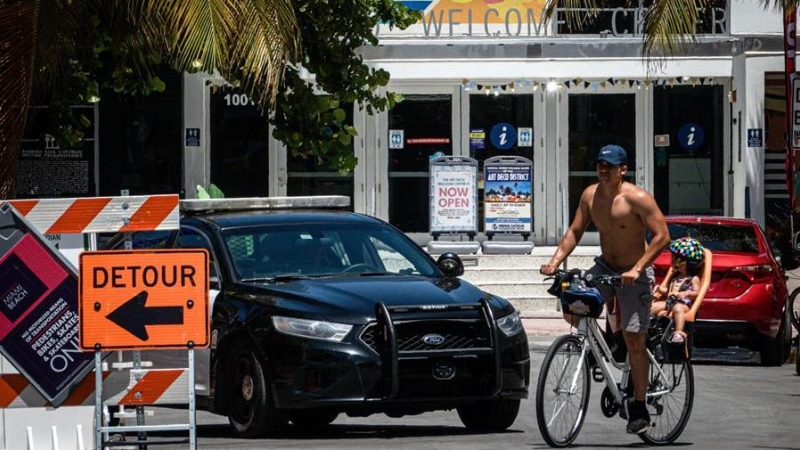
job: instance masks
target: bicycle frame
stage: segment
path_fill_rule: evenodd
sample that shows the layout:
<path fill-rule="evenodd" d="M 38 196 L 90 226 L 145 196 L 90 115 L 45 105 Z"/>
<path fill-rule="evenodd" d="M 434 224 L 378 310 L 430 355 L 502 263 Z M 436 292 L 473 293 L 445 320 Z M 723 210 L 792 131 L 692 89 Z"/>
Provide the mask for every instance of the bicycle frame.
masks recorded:
<path fill-rule="evenodd" d="M 612 353 L 599 328 L 596 319 L 584 317 L 579 322 L 576 333 L 586 345 L 582 345 L 581 356 L 578 367 L 570 384 L 570 392 L 574 393 L 577 389 L 578 376 L 583 366 L 587 361 L 587 352 L 591 351 L 595 358 L 596 362 L 602 373 L 607 386 L 618 405 L 623 405 L 623 396 L 618 386 L 624 386 L 630 381 L 630 367 L 626 356 L 626 363 L 617 363 L 613 357 Z M 646 349 L 651 367 L 658 372 L 660 380 L 667 379 L 666 375 L 650 350 Z M 674 385 L 668 385 L 657 391 L 647 393 L 647 399 L 660 397 L 672 391 Z M 618 385 L 611 370 L 612 366 L 623 372 Z"/>

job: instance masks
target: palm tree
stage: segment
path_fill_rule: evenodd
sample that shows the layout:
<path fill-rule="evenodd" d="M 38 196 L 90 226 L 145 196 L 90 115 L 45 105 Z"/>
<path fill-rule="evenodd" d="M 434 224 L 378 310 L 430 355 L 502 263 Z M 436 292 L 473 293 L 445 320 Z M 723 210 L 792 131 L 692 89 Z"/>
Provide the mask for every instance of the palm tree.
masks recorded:
<path fill-rule="evenodd" d="M 14 180 L 19 150 L 31 96 L 78 89 L 86 101 L 98 101 L 96 77 L 104 75 L 108 86 L 120 92 L 145 92 L 158 89 L 159 80 L 153 73 L 164 62 L 177 71 L 216 71 L 268 107 L 272 105 L 285 68 L 289 62 L 298 60 L 301 48 L 297 21 L 291 0 L 0 0 L 0 162 L 0 199 L 14 196 Z"/>

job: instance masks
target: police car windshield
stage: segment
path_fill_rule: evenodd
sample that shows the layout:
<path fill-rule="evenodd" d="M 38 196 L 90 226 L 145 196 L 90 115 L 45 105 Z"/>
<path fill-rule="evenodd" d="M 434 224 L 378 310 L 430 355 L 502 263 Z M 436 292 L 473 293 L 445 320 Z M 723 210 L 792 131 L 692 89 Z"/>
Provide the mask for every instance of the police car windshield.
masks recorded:
<path fill-rule="evenodd" d="M 287 276 L 316 277 L 363 274 L 410 274 L 428 276 L 438 275 L 439 271 L 422 250 L 401 233 L 387 226 L 377 225 L 326 223 L 270 225 L 258 227 L 247 227 L 224 230 L 222 234 L 237 277 L 242 281 L 255 281 Z"/>

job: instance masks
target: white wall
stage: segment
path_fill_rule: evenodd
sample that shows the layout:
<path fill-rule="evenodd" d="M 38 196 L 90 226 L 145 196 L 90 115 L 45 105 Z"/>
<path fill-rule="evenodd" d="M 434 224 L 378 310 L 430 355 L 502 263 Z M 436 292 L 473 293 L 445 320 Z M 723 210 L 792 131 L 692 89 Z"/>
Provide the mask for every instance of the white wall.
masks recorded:
<path fill-rule="evenodd" d="M 184 141 L 184 187 L 187 198 L 196 198 L 196 186 L 200 185 L 208 189 L 209 182 L 208 178 L 210 171 L 208 167 L 210 157 L 209 152 L 208 105 L 206 97 L 207 89 L 207 82 L 214 82 L 217 78 L 204 73 L 198 73 L 194 74 L 184 73 L 184 100 L 183 111 L 184 131 L 188 128 L 200 128 L 200 146 L 186 146 Z"/>
<path fill-rule="evenodd" d="M 756 220 L 763 226 L 765 218 L 764 201 L 764 148 L 752 148 L 746 146 L 746 129 L 755 128 L 765 129 L 764 104 L 765 95 L 764 86 L 764 72 L 784 72 L 784 61 L 782 53 L 777 55 L 748 56 L 746 62 L 746 77 L 747 81 L 744 125 L 742 129 L 744 142 L 743 147 L 743 159 L 746 181 L 746 185 L 750 187 L 750 195 L 751 217 Z"/>
<path fill-rule="evenodd" d="M 777 11 L 773 8 L 765 9 L 761 0 L 731 0 L 731 9 L 730 13 L 731 31 L 732 34 L 782 34 L 783 21 L 782 20 L 782 11 Z"/>

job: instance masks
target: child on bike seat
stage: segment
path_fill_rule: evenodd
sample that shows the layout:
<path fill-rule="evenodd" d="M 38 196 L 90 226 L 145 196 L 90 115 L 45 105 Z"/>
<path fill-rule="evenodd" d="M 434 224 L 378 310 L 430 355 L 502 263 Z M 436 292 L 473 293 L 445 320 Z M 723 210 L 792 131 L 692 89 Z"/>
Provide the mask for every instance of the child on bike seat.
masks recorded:
<path fill-rule="evenodd" d="M 666 314 L 672 311 L 675 324 L 675 331 L 670 338 L 672 342 L 680 343 L 684 342 L 686 335 L 684 331 L 685 315 L 690 309 L 698 294 L 701 282 L 699 276 L 704 258 L 703 247 L 697 240 L 687 237 L 671 241 L 669 247 L 671 258 L 672 277 L 668 282 L 667 287 L 656 286 L 654 290 L 654 296 L 666 296 L 666 300 L 660 300 L 653 302 L 651 309 L 651 315 Z"/>

